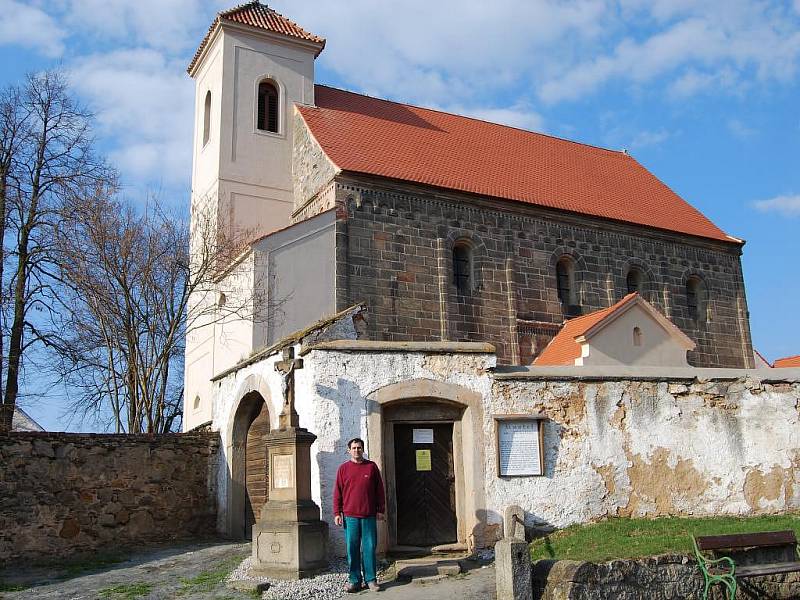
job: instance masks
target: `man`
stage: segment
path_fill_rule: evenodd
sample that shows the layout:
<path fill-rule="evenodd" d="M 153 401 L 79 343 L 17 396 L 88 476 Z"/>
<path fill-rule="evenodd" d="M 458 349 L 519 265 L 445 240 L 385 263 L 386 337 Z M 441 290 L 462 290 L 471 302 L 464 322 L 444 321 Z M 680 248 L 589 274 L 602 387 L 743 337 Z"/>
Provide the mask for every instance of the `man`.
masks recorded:
<path fill-rule="evenodd" d="M 362 568 L 364 581 L 371 591 L 380 591 L 376 575 L 376 546 L 377 540 L 376 519 L 383 520 L 385 509 L 385 494 L 382 480 L 377 464 L 364 458 L 364 442 L 359 438 L 353 438 L 348 443 L 348 451 L 351 459 L 339 466 L 337 473 L 333 499 L 334 521 L 337 526 L 344 526 L 349 570 L 349 584 L 345 591 L 351 593 L 358 592 L 362 587 Z"/>

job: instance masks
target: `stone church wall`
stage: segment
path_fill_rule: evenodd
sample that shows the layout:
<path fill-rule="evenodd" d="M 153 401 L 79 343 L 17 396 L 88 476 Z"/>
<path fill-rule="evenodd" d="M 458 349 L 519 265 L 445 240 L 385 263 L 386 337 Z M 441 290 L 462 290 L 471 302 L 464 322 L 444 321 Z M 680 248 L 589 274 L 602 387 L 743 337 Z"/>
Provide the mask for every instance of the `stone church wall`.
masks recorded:
<path fill-rule="evenodd" d="M 210 475 L 217 470 L 218 437 L 205 434 L 148 436 L 57 433 L 10 433 L 0 438 L 0 562 L 45 561 L 86 554 L 102 549 L 119 549 L 131 546 L 213 534 L 217 504 Z"/>
<path fill-rule="evenodd" d="M 584 313 L 610 306 L 626 293 L 626 276 L 629 266 L 638 266 L 649 280 L 643 295 L 697 343 L 697 350 L 689 354 L 690 364 L 701 367 L 752 367 L 752 353 L 739 246 L 527 206 L 435 191 L 400 183 L 390 189 L 379 181 L 339 176 L 336 196 L 342 208 L 337 234 L 337 305 L 340 309 L 355 302 L 366 302 L 371 312 L 369 336 L 377 340 L 402 341 L 484 341 L 496 346 L 500 363 L 529 364 L 559 328 L 565 317 L 556 290 L 556 263 L 561 256 L 569 256 L 575 265 L 576 297 Z M 453 282 L 452 247 L 459 240 L 472 246 L 474 290 L 460 294 Z M 710 320 L 699 325 L 689 315 L 685 285 L 690 276 L 701 278 L 708 290 Z"/>

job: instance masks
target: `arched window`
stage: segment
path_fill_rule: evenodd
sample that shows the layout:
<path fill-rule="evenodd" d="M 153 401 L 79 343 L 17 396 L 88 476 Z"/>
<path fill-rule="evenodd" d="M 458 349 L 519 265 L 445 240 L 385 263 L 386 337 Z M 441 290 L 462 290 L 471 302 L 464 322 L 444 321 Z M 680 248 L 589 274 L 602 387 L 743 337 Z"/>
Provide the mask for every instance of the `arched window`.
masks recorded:
<path fill-rule="evenodd" d="M 210 89 L 206 94 L 204 103 L 203 124 L 203 146 L 209 141 L 210 135 L 211 111 L 211 94 Z"/>
<path fill-rule="evenodd" d="M 626 278 L 626 288 L 628 294 L 635 292 L 643 294 L 645 290 L 645 277 L 643 272 L 639 269 L 635 267 L 629 269 Z"/>
<path fill-rule="evenodd" d="M 707 320 L 707 300 L 705 286 L 701 279 L 697 277 L 691 277 L 687 280 L 686 287 L 686 293 L 688 314 L 690 319 L 698 324 L 703 323 Z"/>
<path fill-rule="evenodd" d="M 258 87 L 257 110 L 257 128 L 260 130 L 278 133 L 279 113 L 279 97 L 278 90 L 274 83 L 267 81 L 262 81 Z"/>
<path fill-rule="evenodd" d="M 453 247 L 453 281 L 459 293 L 465 294 L 470 292 L 473 287 L 473 276 L 472 249 L 467 243 L 456 243 Z"/>
<path fill-rule="evenodd" d="M 581 314 L 581 308 L 578 303 L 575 282 L 575 271 L 573 261 L 567 257 L 561 257 L 556 264 L 556 280 L 558 297 L 566 316 L 576 316 Z"/>
<path fill-rule="evenodd" d="M 641 330 L 638 326 L 633 328 L 633 345 L 638 347 L 642 345 L 642 334 Z"/>
<path fill-rule="evenodd" d="M 199 395 L 196 395 L 193 402 L 193 407 L 194 409 L 198 409 L 200 405 L 200 399 Z"/>
<path fill-rule="evenodd" d="M 573 299 L 572 288 L 573 270 L 572 263 L 569 259 L 562 258 L 557 262 L 556 267 L 557 289 L 559 301 L 563 304 L 571 304 Z"/>

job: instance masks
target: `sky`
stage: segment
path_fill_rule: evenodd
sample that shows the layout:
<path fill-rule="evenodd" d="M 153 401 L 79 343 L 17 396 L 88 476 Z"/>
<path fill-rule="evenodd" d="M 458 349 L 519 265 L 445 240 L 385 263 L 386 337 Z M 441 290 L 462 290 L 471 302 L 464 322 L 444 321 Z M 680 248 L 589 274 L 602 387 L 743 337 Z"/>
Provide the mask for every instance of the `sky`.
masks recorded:
<path fill-rule="evenodd" d="M 730 235 L 746 240 L 742 257 L 754 346 L 769 360 L 800 352 L 800 0 L 583 0 L 551 2 L 538 0 L 277 0 L 268 5 L 328 41 L 316 64 L 316 82 L 399 101 L 463 114 L 613 149 L 624 149 Z M 189 209 L 194 86 L 185 69 L 217 12 L 235 4 L 216 0 L 0 0 L 0 85 L 19 82 L 27 72 L 57 67 L 69 72 L 75 94 L 95 113 L 98 146 L 121 172 L 126 194 L 135 199 L 154 193 Z M 27 409 L 46 427 L 59 429 L 53 407 L 35 402 Z"/>

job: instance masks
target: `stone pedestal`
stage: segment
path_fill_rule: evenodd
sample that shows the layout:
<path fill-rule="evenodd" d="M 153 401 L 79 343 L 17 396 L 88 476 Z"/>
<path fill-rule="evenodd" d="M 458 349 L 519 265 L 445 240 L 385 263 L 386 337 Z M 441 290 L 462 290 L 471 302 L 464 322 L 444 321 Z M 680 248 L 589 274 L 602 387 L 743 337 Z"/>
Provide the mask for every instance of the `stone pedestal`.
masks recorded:
<path fill-rule="evenodd" d="M 269 460 L 269 501 L 263 506 L 259 520 L 253 527 L 252 573 L 280 579 L 297 579 L 314 575 L 327 569 L 327 544 L 328 530 L 327 523 L 320 520 L 320 508 L 311 500 L 310 459 L 310 447 L 317 437 L 303 428 L 290 427 L 271 432 L 265 437 Z"/>
<path fill-rule="evenodd" d="M 527 541 L 514 538 L 503 538 L 495 544 L 495 568 L 497 600 L 529 600 L 533 597 L 532 584 L 531 561 Z"/>

